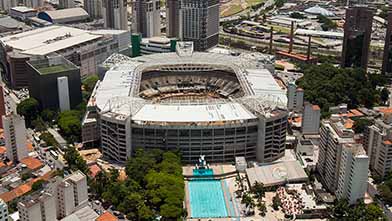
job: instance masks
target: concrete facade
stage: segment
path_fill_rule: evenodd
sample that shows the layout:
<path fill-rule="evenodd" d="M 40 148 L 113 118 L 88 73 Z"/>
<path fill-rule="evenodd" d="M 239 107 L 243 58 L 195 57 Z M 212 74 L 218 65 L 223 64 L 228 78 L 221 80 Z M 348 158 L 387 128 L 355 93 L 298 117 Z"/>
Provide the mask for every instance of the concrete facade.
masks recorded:
<path fill-rule="evenodd" d="M 288 102 L 287 107 L 288 105 L 288 110 L 293 111 L 300 112 L 303 110 L 304 98 L 304 92 L 302 88 L 298 88 L 295 83 L 296 82 L 289 82 L 287 90 Z"/>
<path fill-rule="evenodd" d="M 151 37 L 160 36 L 161 34 L 160 3 L 160 1 L 156 0 L 133 0 L 132 3 L 133 16 L 132 19 L 132 33 L 140 33 L 144 37 L 150 38 Z"/>
<path fill-rule="evenodd" d="M 102 13 L 104 20 L 104 26 L 105 28 L 121 30 L 129 30 L 128 23 L 128 16 L 127 7 L 128 5 L 126 0 L 102 0 Z"/>
<path fill-rule="evenodd" d="M 384 49 L 383 60 L 382 69 L 382 73 L 387 73 L 391 74 L 392 72 L 392 12 L 391 10 L 388 14 L 387 21 L 387 27 L 385 39 Z"/>
<path fill-rule="evenodd" d="M 9 221 L 8 212 L 8 207 L 6 203 L 1 199 L 0 200 L 0 221 Z"/>
<path fill-rule="evenodd" d="M 204 51 L 219 44 L 219 0 L 181 0 L 180 7 L 179 18 L 179 39 L 186 41 L 193 41 L 194 45 L 194 49 L 197 51 Z"/>
<path fill-rule="evenodd" d="M 302 118 L 302 133 L 305 134 L 319 134 L 320 120 L 321 115 L 320 108 L 318 105 L 313 105 L 309 102 L 305 102 L 303 115 Z"/>
<path fill-rule="evenodd" d="M 56 197 L 49 193 L 45 192 L 41 193 L 37 193 L 32 196 L 28 196 L 18 203 L 18 208 L 20 219 L 22 221 L 34 221 L 32 220 L 51 221 L 56 220 Z"/>
<path fill-rule="evenodd" d="M 19 162 L 22 159 L 28 156 L 27 143 L 27 135 L 24 118 L 21 116 L 14 114 L 10 114 L 8 115 L 3 115 L 2 117 L 4 129 L 4 134 L 5 142 L 7 150 L 7 158 L 15 163 Z"/>
<path fill-rule="evenodd" d="M 70 109 L 70 102 L 69 91 L 68 78 L 67 76 L 57 77 L 57 85 L 58 93 L 59 107 L 61 111 L 71 110 Z"/>
<path fill-rule="evenodd" d="M 364 198 L 367 187 L 368 174 L 369 162 L 369 158 L 366 154 L 361 144 L 344 144 L 342 150 L 339 173 L 338 186 L 336 192 L 336 196 L 340 199 L 347 199 L 350 204 L 355 204 L 359 200 Z"/>
<path fill-rule="evenodd" d="M 91 19 L 97 19 L 102 18 L 102 0 L 84 0 L 84 8 L 88 13 Z"/>

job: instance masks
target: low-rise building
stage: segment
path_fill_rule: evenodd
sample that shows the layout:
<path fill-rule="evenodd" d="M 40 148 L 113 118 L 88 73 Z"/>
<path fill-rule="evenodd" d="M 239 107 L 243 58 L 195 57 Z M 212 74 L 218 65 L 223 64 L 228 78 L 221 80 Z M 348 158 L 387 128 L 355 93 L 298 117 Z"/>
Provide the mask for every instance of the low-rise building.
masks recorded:
<path fill-rule="evenodd" d="M 31 17 L 35 17 L 37 14 L 37 10 L 33 8 L 29 8 L 24 6 L 17 6 L 19 7 L 14 7 L 10 9 L 9 15 L 13 18 L 15 18 L 19 20 L 24 21 L 29 18 Z"/>
<path fill-rule="evenodd" d="M 82 100 L 81 85 L 81 80 L 79 68 L 64 58 L 60 56 L 59 57 L 55 57 L 38 60 L 32 60 L 27 62 L 28 66 L 29 74 L 31 77 L 29 88 L 30 97 L 37 99 L 43 109 L 60 109 L 61 111 L 68 110 L 75 107 L 80 104 Z"/>
<path fill-rule="evenodd" d="M 56 220 L 56 197 L 51 194 L 47 192 L 37 193 L 33 195 L 28 196 L 22 200 L 18 204 L 18 208 L 20 219 L 22 221 L 29 221 L 36 220 L 49 221 Z"/>
<path fill-rule="evenodd" d="M 68 8 L 64 9 L 51 11 L 45 11 L 38 13 L 38 18 L 45 20 L 54 24 L 64 24 L 71 23 L 82 22 L 88 19 L 89 17 L 88 13 L 82 8 Z"/>

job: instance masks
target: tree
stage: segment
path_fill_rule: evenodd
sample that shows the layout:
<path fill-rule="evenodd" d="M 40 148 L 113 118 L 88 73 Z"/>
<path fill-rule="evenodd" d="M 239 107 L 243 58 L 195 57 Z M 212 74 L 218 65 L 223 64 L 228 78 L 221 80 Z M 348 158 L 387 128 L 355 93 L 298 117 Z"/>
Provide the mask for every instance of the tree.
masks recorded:
<path fill-rule="evenodd" d="M 91 75 L 89 76 L 83 80 L 82 84 L 85 90 L 91 93 L 93 90 L 96 84 L 96 83 L 99 79 L 100 78 L 96 75 Z"/>
<path fill-rule="evenodd" d="M 42 120 L 43 120 L 51 124 L 53 121 L 57 121 L 57 112 L 54 111 L 49 109 L 46 109 L 41 112 L 41 116 Z"/>
<path fill-rule="evenodd" d="M 305 19 L 306 17 L 301 13 L 297 12 L 293 12 L 291 13 L 290 14 L 291 19 L 292 18 L 299 19 Z"/>
<path fill-rule="evenodd" d="M 280 8 L 288 1 L 286 0 L 276 0 L 275 2 L 275 6 L 278 8 Z"/>
<path fill-rule="evenodd" d="M 265 196 L 265 191 L 263 183 L 260 183 L 256 181 L 252 187 L 251 186 L 251 191 L 259 201 L 260 200 Z"/>
<path fill-rule="evenodd" d="M 363 133 L 367 127 L 372 125 L 373 123 L 373 121 L 365 118 L 360 118 L 356 120 L 355 121 L 353 126 L 353 130 L 356 132 L 354 133 Z"/>
<path fill-rule="evenodd" d="M 272 206 L 274 210 L 278 210 L 281 205 L 281 201 L 278 195 L 275 195 L 272 200 L 273 202 Z"/>
<path fill-rule="evenodd" d="M 43 185 L 45 182 L 45 181 L 41 179 L 37 181 L 32 184 L 32 191 L 36 191 L 41 189 L 43 186 Z"/>
<path fill-rule="evenodd" d="M 46 126 L 44 121 L 43 120 L 39 115 L 38 117 L 31 122 L 31 126 L 37 131 L 41 132 L 46 130 Z"/>
<path fill-rule="evenodd" d="M 318 15 L 317 18 L 319 22 L 320 24 L 321 22 L 321 27 L 324 31 L 328 31 L 332 29 L 336 29 L 337 28 L 337 24 L 335 22 L 323 15 Z"/>
<path fill-rule="evenodd" d="M 380 98 L 383 103 L 386 104 L 389 99 L 389 94 L 390 94 L 389 90 L 385 87 L 381 90 L 380 94 Z"/>
<path fill-rule="evenodd" d="M 44 132 L 38 137 L 42 140 L 49 146 L 60 147 L 60 146 L 53 136 L 53 135 L 48 132 Z"/>
<path fill-rule="evenodd" d="M 26 123 L 27 126 L 30 127 L 33 120 L 36 119 L 39 114 L 40 109 L 39 107 L 39 103 L 36 99 L 32 98 L 28 98 L 28 99 L 21 101 L 17 106 L 17 113 L 20 115 L 24 116 Z"/>
<path fill-rule="evenodd" d="M 81 157 L 78 151 L 72 146 L 68 146 L 68 147 L 65 151 L 64 158 L 67 162 L 68 166 L 71 170 L 79 170 L 85 174 L 87 175 L 89 174 L 89 170 L 85 160 Z"/>
<path fill-rule="evenodd" d="M 333 213 L 335 217 L 339 218 L 346 217 L 348 215 L 349 209 L 348 201 L 346 199 L 342 199 L 335 202 L 333 209 Z"/>
<path fill-rule="evenodd" d="M 69 111 L 65 111 L 60 113 L 58 123 L 58 125 L 62 133 L 67 139 L 70 143 L 80 140 L 81 132 L 81 114 L 79 111 L 71 110 Z"/>
<path fill-rule="evenodd" d="M 265 202 L 261 201 L 259 201 L 259 203 L 257 205 L 259 211 L 259 215 L 263 217 L 265 216 L 267 211 L 267 206 L 266 208 Z"/>

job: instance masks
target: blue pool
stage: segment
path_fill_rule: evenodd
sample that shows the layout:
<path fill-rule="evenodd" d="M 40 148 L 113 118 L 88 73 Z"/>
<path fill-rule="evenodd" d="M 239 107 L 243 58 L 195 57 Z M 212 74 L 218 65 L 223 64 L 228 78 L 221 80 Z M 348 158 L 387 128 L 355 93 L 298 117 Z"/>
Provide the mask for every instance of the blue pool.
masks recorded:
<path fill-rule="evenodd" d="M 194 169 L 193 171 L 193 175 L 196 176 L 212 176 L 213 174 L 213 170 L 211 169 Z"/>
<path fill-rule="evenodd" d="M 188 185 L 190 199 L 191 215 L 192 218 L 206 218 L 227 217 L 228 215 L 221 183 L 219 180 L 205 179 L 201 178 L 199 179 L 190 181 Z"/>

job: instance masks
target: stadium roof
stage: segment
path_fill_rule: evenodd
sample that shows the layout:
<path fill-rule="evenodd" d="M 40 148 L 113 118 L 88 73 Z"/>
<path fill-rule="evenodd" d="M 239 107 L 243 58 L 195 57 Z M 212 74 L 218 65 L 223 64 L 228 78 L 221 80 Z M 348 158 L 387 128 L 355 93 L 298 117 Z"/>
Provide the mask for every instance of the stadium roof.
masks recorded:
<path fill-rule="evenodd" d="M 42 17 L 45 13 L 53 23 L 60 23 L 75 22 L 75 21 L 87 19 L 90 15 L 82 8 L 77 7 L 75 8 L 70 8 L 58 10 L 40 12 L 38 16 L 39 18 L 43 18 L 46 16 Z"/>
<path fill-rule="evenodd" d="M 314 6 L 305 10 L 306 13 L 312 14 L 321 15 L 329 17 L 335 16 L 336 15 L 332 12 L 317 5 L 315 6 Z"/>
<path fill-rule="evenodd" d="M 32 55 L 45 55 L 86 42 L 93 40 L 98 39 L 102 37 L 102 35 L 98 35 L 92 34 L 88 31 L 70 27 L 53 25 L 48 27 L 40 28 L 34 30 L 21 33 L 0 38 L 0 41 L 4 44 L 25 54 Z"/>
<path fill-rule="evenodd" d="M 276 108 L 285 108 L 287 101 L 286 92 L 276 82 L 272 75 L 265 67 L 271 61 L 267 59 L 265 55 L 258 53 L 246 53 L 240 56 L 212 53 L 195 52 L 190 56 L 180 56 L 176 53 L 165 53 L 148 55 L 122 61 L 123 63 L 113 65 L 110 70 L 106 72 L 104 79 L 100 82 L 93 94 L 92 99 L 101 112 L 109 112 L 108 115 L 118 114 L 125 117 L 132 115 L 132 120 L 142 122 L 216 122 L 244 120 L 257 118 L 255 114 L 263 114 Z M 210 70 L 226 70 L 235 73 L 245 95 L 237 100 L 233 100 L 215 101 L 214 103 L 204 102 L 199 103 L 191 101 L 171 101 L 168 103 L 158 103 L 143 99 L 139 97 L 139 89 L 142 73 L 143 71 L 164 69 L 165 70 L 182 70 L 183 67 L 189 67 L 193 65 Z M 245 103 L 249 103 L 249 105 L 242 105 Z"/>

